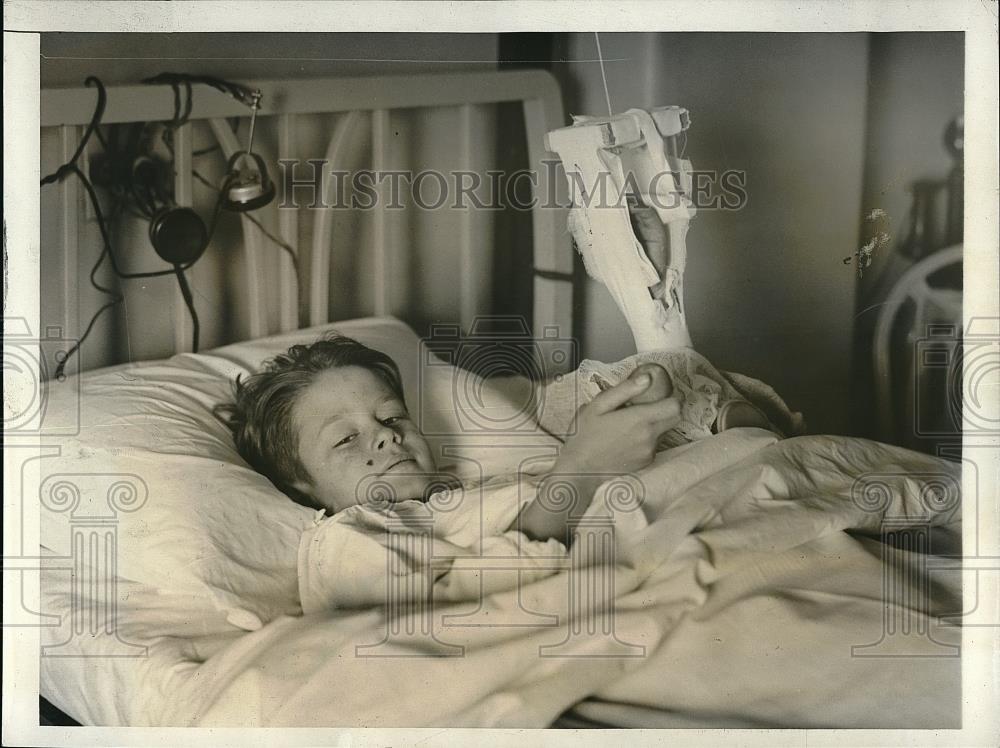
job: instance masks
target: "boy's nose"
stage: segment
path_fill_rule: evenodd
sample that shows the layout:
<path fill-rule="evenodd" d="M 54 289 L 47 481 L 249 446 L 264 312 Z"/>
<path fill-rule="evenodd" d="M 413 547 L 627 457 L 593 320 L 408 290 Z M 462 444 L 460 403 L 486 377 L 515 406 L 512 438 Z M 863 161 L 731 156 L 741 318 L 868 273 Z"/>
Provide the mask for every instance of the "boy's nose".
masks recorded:
<path fill-rule="evenodd" d="M 396 432 L 389 430 L 385 430 L 379 434 L 376 444 L 378 450 L 382 450 L 388 445 L 392 443 L 396 444 L 401 443 L 401 437 Z"/>

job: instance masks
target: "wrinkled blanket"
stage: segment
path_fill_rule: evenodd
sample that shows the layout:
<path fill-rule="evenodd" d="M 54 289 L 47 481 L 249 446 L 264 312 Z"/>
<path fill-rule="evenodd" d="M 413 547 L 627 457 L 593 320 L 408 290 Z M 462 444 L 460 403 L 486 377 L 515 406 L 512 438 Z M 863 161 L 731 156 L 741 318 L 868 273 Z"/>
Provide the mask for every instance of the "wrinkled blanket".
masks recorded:
<path fill-rule="evenodd" d="M 378 606 L 280 618 L 253 633 L 239 632 L 207 613 L 195 626 L 169 614 L 171 601 L 135 594 L 119 605 L 122 637 L 150 648 L 142 660 L 94 661 L 94 687 L 122 694 L 100 713 L 79 715 L 99 724 L 306 726 L 547 726 L 569 709 L 596 721 L 633 725 L 909 727 L 955 727 L 960 719 L 959 629 L 952 624 L 961 611 L 959 574 L 943 562 L 960 551 L 959 467 L 951 463 L 873 442 L 835 437 L 801 437 L 780 441 L 764 430 L 736 429 L 663 453 L 635 485 L 610 482 L 581 523 L 569 559 L 553 557 L 553 574 L 500 589 L 461 585 L 459 598 L 430 605 L 424 596 L 401 595 Z M 509 575 L 516 566 L 508 557 L 461 557 L 443 564 L 448 574 L 490 575 L 490 564 Z M 45 677 L 59 678 L 60 663 L 49 663 Z"/>

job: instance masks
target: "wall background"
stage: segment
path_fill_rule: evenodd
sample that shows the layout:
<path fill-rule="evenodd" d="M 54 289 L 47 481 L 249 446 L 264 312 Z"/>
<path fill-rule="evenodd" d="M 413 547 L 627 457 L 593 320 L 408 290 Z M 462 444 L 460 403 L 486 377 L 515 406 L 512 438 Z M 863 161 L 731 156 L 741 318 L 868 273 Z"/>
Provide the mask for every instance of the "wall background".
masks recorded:
<path fill-rule="evenodd" d="M 88 74 L 97 74 L 106 84 L 133 83 L 166 70 L 188 73 L 205 73 L 224 78 L 349 76 L 392 73 L 494 69 L 498 60 L 499 34 L 296 33 L 292 34 L 237 33 L 72 33 L 50 32 L 41 35 L 41 87 L 79 87 Z"/>
<path fill-rule="evenodd" d="M 771 383 L 793 408 L 805 412 L 811 429 L 834 433 L 849 430 L 848 413 L 841 407 L 848 397 L 855 278 L 840 260 L 855 251 L 861 203 L 865 133 L 868 42 L 865 34 L 691 34 L 601 34 L 614 109 L 675 104 L 688 108 L 693 118 L 686 151 L 696 170 L 745 170 L 749 204 L 738 212 L 703 211 L 695 218 L 688 236 L 688 266 L 685 282 L 688 321 L 695 346 L 720 368 L 739 371 Z M 573 61 L 597 56 L 593 34 L 571 34 L 561 39 L 567 61 L 553 67 L 566 84 L 570 112 L 595 113 L 606 111 L 598 64 Z M 617 359 L 628 353 L 631 337 L 603 286 L 589 280 L 585 284 L 584 349 L 590 357 Z"/>
<path fill-rule="evenodd" d="M 895 252 L 907 238 L 912 197 L 910 186 L 918 179 L 945 179 L 954 163 L 943 143 L 946 124 L 964 111 L 964 34 L 957 33 L 887 33 L 871 35 L 863 199 L 866 210 L 881 208 L 889 214 L 890 245 L 874 255 L 872 266 L 859 281 L 855 321 L 855 367 L 852 426 L 856 433 L 888 440 L 876 425 L 872 369 L 871 341 L 881 300 L 907 264 Z M 936 208 L 938 233 L 944 233 L 944 194 L 940 194 Z M 913 377 L 912 373 L 897 365 L 901 377 Z M 910 441 L 908 446 L 926 448 L 933 445 Z M 864 241 L 872 234 L 864 233 Z"/>
<path fill-rule="evenodd" d="M 901 238 L 909 205 L 908 186 L 915 178 L 944 176 L 951 163 L 941 144 L 942 129 L 963 107 L 963 42 L 961 33 L 857 34 L 752 34 L 644 33 L 600 35 L 614 109 L 678 103 L 691 111 L 693 123 L 686 150 L 696 169 L 744 169 L 749 203 L 739 212 L 701 211 L 690 230 L 686 290 L 689 320 L 696 347 L 717 365 L 769 381 L 795 408 L 804 411 L 813 432 L 860 433 L 866 429 L 867 353 L 855 339 L 867 313 L 859 306 L 886 257 L 859 283 L 853 267 L 842 264 L 866 239 L 862 217 L 876 206 L 890 213 L 894 244 Z M 562 85 L 567 113 L 598 114 L 606 110 L 593 34 L 317 34 L 273 35 L 43 34 L 42 86 L 77 86 L 93 72 L 109 83 L 133 82 L 166 69 L 236 78 L 370 74 L 487 69 L 513 64 L 551 69 Z M 580 275 L 577 292 L 580 344 L 585 357 L 613 360 L 632 353 L 631 336 L 604 288 Z M 494 297 L 498 309 L 514 311 L 531 252 L 524 226 L 499 221 L 496 234 L 512 246 L 506 268 L 497 268 Z M 94 338 L 115 341 L 111 346 L 89 345 L 87 367 L 128 356 L 157 355 L 135 340 L 122 342 L 122 319 L 107 318 L 95 328 Z M 440 300 L 447 291 L 452 249 L 445 240 L 424 261 L 442 269 L 440 288 L 430 284 L 413 301 L 430 309 L 418 322 L 430 323 L 451 313 Z M 225 342 L 239 335 L 239 320 L 231 318 L 240 300 L 219 292 L 202 326 L 205 345 Z M 501 115 L 496 140 L 500 161 L 514 163 L 524 148 Z M 132 316 L 173 297 L 168 283 L 161 289 L 133 289 Z M 364 313 L 365 298 L 346 286 L 330 304 L 335 314 Z M 216 287 L 232 267 L 199 263 L 203 290 Z M 442 123 L 414 123 L 403 150 L 426 147 L 427 132 Z M 411 229 L 426 240 L 447 235 L 447 227 L 432 222 Z M 43 315 L 57 316 L 58 289 L 45 289 L 43 276 Z M 42 171 L 58 165 L 58 155 L 43 137 Z M 81 288 L 84 323 L 101 298 Z M 55 222 L 42 231 L 59 231 Z"/>
<path fill-rule="evenodd" d="M 963 110 L 964 50 L 962 33 L 822 34 L 652 33 L 600 35 L 613 109 L 676 104 L 689 108 L 693 119 L 686 152 L 696 169 L 745 169 L 749 201 L 740 212 L 701 211 L 689 231 L 685 288 L 689 323 L 695 346 L 719 367 L 749 374 L 771 383 L 793 408 L 805 412 L 811 432 L 872 435 L 870 348 L 856 329 L 874 315 L 870 290 L 905 233 L 911 183 L 918 178 L 945 176 L 952 163 L 941 143 L 944 127 Z M 607 110 L 593 33 L 557 35 L 552 69 L 563 84 L 568 112 L 599 115 Z M 616 359 L 629 353 L 632 337 L 603 285 L 581 278 L 582 349 L 589 358 Z M 862 217 L 879 206 L 890 215 L 892 240 L 859 282 L 854 266 L 841 262 L 867 241 L 869 228 Z"/>

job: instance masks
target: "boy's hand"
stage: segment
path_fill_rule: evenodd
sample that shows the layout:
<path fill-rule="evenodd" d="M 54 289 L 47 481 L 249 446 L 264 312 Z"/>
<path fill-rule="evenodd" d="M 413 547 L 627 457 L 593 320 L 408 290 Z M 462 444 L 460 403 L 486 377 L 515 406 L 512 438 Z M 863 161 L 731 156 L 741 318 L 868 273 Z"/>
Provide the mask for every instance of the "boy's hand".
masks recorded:
<path fill-rule="evenodd" d="M 554 473 L 572 474 L 607 473 L 630 473 L 645 467 L 653 461 L 659 437 L 680 422 L 680 406 L 677 400 L 669 397 L 639 404 L 625 405 L 638 397 L 640 401 L 653 382 L 648 372 L 640 370 L 614 387 L 598 394 L 592 401 L 582 406 L 577 412 L 575 434 L 567 440 L 553 469 Z"/>
<path fill-rule="evenodd" d="M 650 386 L 639 395 L 632 398 L 628 403 L 634 405 L 655 402 L 671 396 L 673 392 L 673 384 L 669 374 L 663 366 L 654 362 L 648 362 L 639 365 L 631 374 L 629 378 L 635 378 L 643 374 L 647 374 L 652 378 Z"/>
<path fill-rule="evenodd" d="M 667 372 L 656 364 L 650 364 L 637 369 L 628 379 L 601 393 L 577 411 L 576 432 L 564 445 L 550 473 L 543 477 L 538 486 L 539 498 L 524 509 L 517 518 L 516 527 L 533 539 L 556 538 L 568 544 L 571 540 L 570 520 L 584 513 L 597 488 L 612 474 L 630 473 L 645 467 L 653 461 L 659 437 L 680 422 L 680 404 L 675 398 L 663 396 L 673 391 Z M 572 496 L 567 498 L 564 493 L 567 485 L 572 486 Z"/>

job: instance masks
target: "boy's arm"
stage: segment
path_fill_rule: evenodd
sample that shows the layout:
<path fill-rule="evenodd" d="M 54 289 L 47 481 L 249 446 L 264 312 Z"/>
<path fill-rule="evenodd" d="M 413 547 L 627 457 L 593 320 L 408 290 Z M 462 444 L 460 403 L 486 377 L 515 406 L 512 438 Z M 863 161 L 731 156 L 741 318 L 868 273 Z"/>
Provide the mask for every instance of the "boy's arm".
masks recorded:
<path fill-rule="evenodd" d="M 514 528 L 519 530 L 533 540 L 545 540 L 553 537 L 568 546 L 570 542 L 569 533 L 571 518 L 577 518 L 583 515 L 593 498 L 595 492 L 602 482 L 602 478 L 596 476 L 564 475 L 550 473 L 542 477 L 539 483 L 536 499 L 525 507 L 518 516 Z"/>
<path fill-rule="evenodd" d="M 637 371 L 621 383 L 599 394 L 577 411 L 575 434 L 567 439 L 554 466 L 539 482 L 537 498 L 521 511 L 513 527 L 538 540 L 554 538 L 567 543 L 571 520 L 582 516 L 592 500 L 596 489 L 611 475 L 629 474 L 648 466 L 654 458 L 658 439 L 662 434 L 675 426 L 680 419 L 680 403 L 674 398 L 663 398 L 650 402 L 641 402 L 654 381 L 649 373 Z"/>

